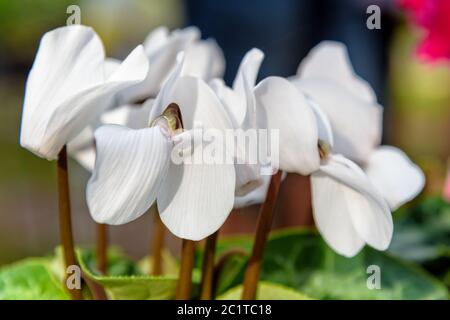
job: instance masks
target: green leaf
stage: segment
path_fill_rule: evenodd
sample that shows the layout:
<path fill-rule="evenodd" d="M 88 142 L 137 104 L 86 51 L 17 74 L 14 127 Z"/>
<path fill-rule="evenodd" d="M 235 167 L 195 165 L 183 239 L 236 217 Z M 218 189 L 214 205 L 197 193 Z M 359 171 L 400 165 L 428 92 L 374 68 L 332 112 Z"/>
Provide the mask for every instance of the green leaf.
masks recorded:
<path fill-rule="evenodd" d="M 311 298 L 291 288 L 283 286 L 278 284 L 267 282 L 261 281 L 259 283 L 256 300 L 310 300 Z M 217 300 L 240 300 L 242 293 L 242 285 L 238 286 L 233 288 L 218 297 L 217 296 Z"/>
<path fill-rule="evenodd" d="M 350 258 L 340 256 L 332 251 L 317 233 L 303 229 L 274 232 L 268 241 L 264 256 L 263 267 L 261 274 L 261 280 L 280 284 L 292 288 L 313 298 L 322 299 L 446 299 L 448 294 L 445 286 L 420 268 L 383 252 L 379 252 L 368 247 L 364 248 L 357 256 Z M 368 277 L 367 268 L 372 265 L 379 266 L 381 271 L 381 289 L 368 289 L 367 284 Z M 225 240 L 225 246 L 232 242 L 236 245 L 243 244 L 243 249 L 248 248 L 248 242 L 251 238 L 245 239 L 241 237 L 239 241 Z M 243 269 L 235 278 L 242 281 Z"/>
<path fill-rule="evenodd" d="M 152 276 L 143 275 L 138 266 L 136 265 L 126 270 L 133 270 L 134 274 L 126 273 L 125 275 L 116 273 L 105 276 L 98 274 L 89 267 L 89 261 L 89 255 L 78 251 L 78 255 L 81 268 L 86 275 L 94 281 L 104 287 L 109 299 L 116 300 L 137 300 L 170 299 L 174 298 L 178 279 L 175 275 Z M 118 268 L 114 265 L 132 262 L 115 248 L 112 252 L 108 252 L 108 259 L 109 269 L 114 268 L 117 272 Z M 193 283 L 195 290 L 198 281 Z"/>
<path fill-rule="evenodd" d="M 425 263 L 442 258 L 445 271 L 450 262 L 450 204 L 440 197 L 431 197 L 426 199 L 417 205 L 411 208 L 404 208 L 395 214 L 395 231 L 389 251 L 405 259 L 421 263 Z"/>
<path fill-rule="evenodd" d="M 71 298 L 64 288 L 63 283 L 56 278 L 51 271 L 49 259 L 43 258 L 30 258 L 15 263 L 0 269 L 0 300 L 13 300 L 17 299 L 24 300 L 67 300 Z"/>

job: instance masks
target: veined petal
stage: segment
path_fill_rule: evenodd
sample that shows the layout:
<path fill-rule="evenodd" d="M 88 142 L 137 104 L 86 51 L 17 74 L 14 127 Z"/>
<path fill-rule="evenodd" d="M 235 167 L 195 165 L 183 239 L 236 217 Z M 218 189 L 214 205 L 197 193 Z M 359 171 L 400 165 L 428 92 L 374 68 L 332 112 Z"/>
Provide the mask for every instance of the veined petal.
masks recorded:
<path fill-rule="evenodd" d="M 225 68 L 225 61 L 223 52 L 214 39 L 210 39 L 196 42 L 188 46 L 185 52 L 186 67 L 184 73 L 186 75 L 198 77 L 204 80 L 208 80 L 223 76 Z"/>
<path fill-rule="evenodd" d="M 312 175 L 312 195 L 313 199 L 314 217 L 318 216 L 333 215 L 339 215 L 340 219 L 344 220 L 344 214 L 351 221 L 355 232 L 360 238 L 373 247 L 379 250 L 385 250 L 389 245 L 392 236 L 393 228 L 392 217 L 388 205 L 379 193 L 372 185 L 367 177 L 362 170 L 356 164 L 341 156 L 337 155 L 331 155 L 321 166 L 319 170 Z M 334 232 L 339 233 L 336 237 L 342 239 L 349 236 L 339 234 L 348 232 L 352 238 L 356 235 L 349 232 L 348 227 L 341 230 L 336 227 Z M 359 243 L 359 240 L 353 244 L 347 238 L 349 251 L 356 249 L 355 243 Z"/>
<path fill-rule="evenodd" d="M 399 149 L 391 146 L 381 146 L 371 154 L 365 167 L 365 171 L 373 185 L 374 185 L 386 200 L 393 211 L 419 194 L 423 188 L 425 183 L 425 176 L 421 169 L 411 161 L 405 153 Z"/>
<path fill-rule="evenodd" d="M 57 155 L 61 148 L 80 133 L 83 128 L 90 124 L 98 118 L 100 114 L 110 107 L 114 100 L 116 93 L 142 80 L 147 71 L 148 65 L 144 55 L 142 46 L 138 46 L 122 63 L 106 82 L 88 90 L 83 91 L 63 102 L 50 116 L 42 136 L 41 135 L 38 147 L 34 152 L 50 160 L 56 159 Z"/>
<path fill-rule="evenodd" d="M 54 154 L 49 156 L 40 150 L 45 142 L 45 135 L 50 119 L 58 108 L 69 99 L 83 92 L 91 90 L 104 82 L 103 67 L 104 53 L 101 41 L 95 32 L 88 27 L 78 25 L 59 28 L 46 33 L 41 40 L 38 52 L 27 80 L 26 91 L 22 117 L 21 134 L 21 145 L 42 157 L 55 158 Z"/>
<path fill-rule="evenodd" d="M 172 146 L 170 139 L 164 135 L 161 129 L 157 126 L 150 128 L 135 130 L 116 125 L 105 125 L 96 130 L 95 135 L 97 150 L 97 157 L 94 170 L 87 187 L 87 203 L 93 219 L 99 223 L 105 223 L 115 225 L 123 224 L 134 220 L 146 212 L 155 200 L 163 179 L 167 174 Z"/>
<path fill-rule="evenodd" d="M 323 41 L 315 46 L 303 60 L 299 66 L 297 73 L 302 79 L 327 79 L 333 82 L 342 84 L 346 89 L 356 96 L 368 103 L 376 103 L 376 95 L 368 82 L 356 75 L 351 64 L 346 47 L 343 43 L 332 41 Z"/>
<path fill-rule="evenodd" d="M 315 101 L 320 107 L 323 112 L 327 115 L 333 129 L 334 143 L 333 150 L 337 153 L 341 154 L 359 163 L 364 163 L 372 151 L 381 143 L 382 123 L 382 116 L 383 110 L 381 106 L 375 103 L 369 103 L 359 97 L 351 92 L 342 84 L 325 79 L 302 78 L 293 82 L 299 90 Z"/>
<path fill-rule="evenodd" d="M 279 152 L 280 160 L 280 169 L 284 171 L 298 173 L 303 175 L 307 175 L 319 168 L 320 159 L 318 149 L 318 132 L 316 120 L 313 112 L 305 97 L 288 81 L 279 77 L 268 77 L 259 83 L 255 90 L 256 103 L 257 103 L 258 128 L 279 129 L 280 148 Z"/>
<path fill-rule="evenodd" d="M 157 197 L 157 203 L 162 221 L 172 233 L 178 237 L 195 241 L 203 239 L 218 230 L 222 225 L 233 208 L 235 180 L 234 166 L 230 164 L 186 163 L 177 164 L 171 160 L 167 177 L 163 182 Z M 191 159 L 195 159 L 203 149 L 196 146 L 193 151 Z"/>

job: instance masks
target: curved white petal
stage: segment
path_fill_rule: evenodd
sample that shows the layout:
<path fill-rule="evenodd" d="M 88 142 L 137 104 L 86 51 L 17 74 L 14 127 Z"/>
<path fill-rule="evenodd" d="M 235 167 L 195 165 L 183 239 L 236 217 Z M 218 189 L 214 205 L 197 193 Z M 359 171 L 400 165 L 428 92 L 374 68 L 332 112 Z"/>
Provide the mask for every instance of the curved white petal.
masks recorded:
<path fill-rule="evenodd" d="M 334 144 L 334 142 L 332 128 L 328 118 L 326 115 L 315 102 L 311 98 L 307 97 L 306 97 L 314 113 L 317 122 L 319 139 L 324 141 L 328 143 L 332 148 Z"/>
<path fill-rule="evenodd" d="M 175 65 L 165 81 L 161 89 L 155 99 L 152 107 L 150 111 L 149 119 L 149 123 L 151 123 L 158 117 L 159 117 L 170 103 L 171 99 L 171 95 L 177 82 L 182 75 L 184 64 L 184 51 L 177 56 Z"/>
<path fill-rule="evenodd" d="M 233 163 L 228 164 L 223 162 L 210 163 L 203 161 L 195 162 L 198 156 L 203 156 L 202 149 L 206 147 L 203 141 L 200 145 L 195 145 L 192 156 L 188 157 L 193 163 L 185 162 L 181 164 L 171 161 L 168 177 L 164 182 L 158 195 L 157 204 L 163 221 L 172 233 L 180 237 L 193 240 L 199 240 L 214 232 L 222 225 L 232 208 L 234 199 L 235 173 Z M 161 105 L 167 105 L 172 102 L 177 103 L 180 108 L 184 129 L 189 130 L 195 129 L 199 124 L 206 132 L 210 129 L 215 129 L 217 133 L 224 134 L 226 129 L 232 128 L 229 118 L 219 100 L 210 87 L 200 79 L 191 77 L 181 77 L 176 82 L 170 93 Z"/>
<path fill-rule="evenodd" d="M 238 209 L 246 207 L 251 205 L 263 203 L 265 199 L 268 189 L 270 183 L 271 175 L 260 175 L 260 184 L 254 189 L 248 193 L 242 196 L 236 195 L 234 202 L 234 208 Z"/>
<path fill-rule="evenodd" d="M 381 142 L 382 124 L 382 116 L 383 110 L 381 106 L 375 103 L 369 103 L 352 93 L 340 83 L 331 82 L 329 79 L 304 78 L 293 82 L 301 92 L 314 100 L 320 107 L 323 112 L 327 115 L 333 129 L 334 143 L 333 150 L 359 163 L 364 163 L 368 158 L 370 154 Z"/>
<path fill-rule="evenodd" d="M 246 102 L 245 98 L 238 95 L 234 90 L 227 86 L 222 79 L 214 79 L 208 83 L 212 89 L 222 103 L 223 106 L 227 112 L 229 117 L 232 122 L 234 128 L 236 129 L 240 128 L 240 127 L 243 122 L 246 115 Z"/>
<path fill-rule="evenodd" d="M 99 115 L 111 105 L 117 92 L 142 80 L 147 72 L 148 65 L 141 46 L 136 48 L 108 79 L 104 79 L 104 55 L 101 43 L 97 36 L 90 28 L 79 26 L 72 26 L 57 29 L 44 35 L 32 70 L 28 79 L 24 107 L 21 132 L 21 145 L 40 156 L 51 160 L 56 159 L 58 153 L 64 145 L 77 136 L 86 126 L 91 124 Z"/>
<path fill-rule="evenodd" d="M 376 97 L 370 85 L 364 80 L 356 75 L 351 65 L 345 45 L 341 43 L 330 41 L 325 41 L 314 47 L 298 68 L 298 76 L 293 81 L 300 90 L 312 98 L 328 116 L 334 133 L 334 151 L 360 163 L 365 163 L 371 152 L 381 143 L 382 123 L 382 107 L 377 104 Z"/>
<path fill-rule="evenodd" d="M 371 246 L 379 250 L 385 250 L 389 245 L 392 236 L 393 228 L 392 217 L 388 206 L 382 197 L 372 185 L 362 169 L 346 158 L 336 155 L 331 155 L 311 177 L 313 205 L 314 216 L 319 229 L 323 234 L 328 243 L 338 252 L 349 256 L 355 253 L 362 240 Z M 327 216 L 337 224 L 339 219 L 346 225 L 341 228 L 335 227 L 329 221 L 325 221 Z M 349 224 L 351 220 L 352 231 Z"/>
<path fill-rule="evenodd" d="M 376 103 L 376 95 L 368 82 L 356 75 L 351 64 L 346 47 L 343 43 L 332 41 L 322 41 L 310 51 L 308 55 L 304 58 L 298 68 L 297 73 L 302 79 L 327 79 L 341 84 L 354 95 L 369 103 Z"/>
<path fill-rule="evenodd" d="M 74 159 L 84 168 L 89 172 L 92 172 L 95 162 L 95 157 L 94 134 L 94 126 L 90 125 L 85 128 L 73 139 L 67 144 L 67 151 L 69 155 Z"/>
<path fill-rule="evenodd" d="M 91 172 L 94 170 L 96 156 L 96 152 L 94 147 L 92 145 L 92 147 L 81 149 L 71 154 L 71 157 L 85 169 L 86 171 Z"/>
<path fill-rule="evenodd" d="M 200 126 L 206 129 L 217 129 L 219 130 L 232 129 L 232 124 L 225 110 L 220 101 L 209 86 L 201 79 L 188 76 L 183 76 L 176 81 L 170 92 L 159 101 L 155 101 L 155 105 L 151 111 L 151 117 L 154 110 L 163 110 L 171 103 L 176 103 L 180 109 L 184 129 L 189 130 Z M 156 118 L 156 114 L 152 116 Z"/>
<path fill-rule="evenodd" d="M 223 52 L 214 39 L 208 39 L 194 43 L 187 47 L 185 51 L 186 68 L 183 74 L 201 78 L 204 80 L 208 80 L 223 76 L 225 68 L 225 61 Z"/>
<path fill-rule="evenodd" d="M 365 171 L 373 185 L 376 187 L 386 200 L 393 211 L 402 205 L 417 196 L 423 188 L 425 184 L 425 176 L 421 169 L 411 161 L 405 153 L 399 149 L 391 146 L 381 146 L 371 154 L 365 167 Z"/>
<path fill-rule="evenodd" d="M 147 56 L 151 56 L 153 54 L 158 50 L 164 45 L 167 43 L 170 34 L 169 29 L 165 26 L 160 26 L 151 31 L 146 37 L 143 43 L 144 48 L 147 55 Z"/>
<path fill-rule="evenodd" d="M 244 98 L 246 102 L 245 115 L 240 127 L 245 130 L 251 128 L 256 128 L 257 124 L 256 115 L 256 105 L 254 93 L 254 89 L 258 72 L 264 56 L 263 52 L 259 49 L 253 48 L 245 55 L 240 65 L 235 79 L 233 83 L 233 89 L 240 97 Z"/>
<path fill-rule="evenodd" d="M 106 58 L 104 62 L 104 78 L 106 79 L 110 77 L 119 67 L 121 63 L 121 61 L 117 59 L 111 58 Z"/>
<path fill-rule="evenodd" d="M 141 105 L 123 105 L 121 106 L 106 112 L 101 115 L 100 119 L 103 124 L 116 124 L 125 126 L 132 129 L 142 129 L 148 127 L 148 119 L 152 103 L 151 100 Z"/>
<path fill-rule="evenodd" d="M 313 112 L 305 97 L 288 81 L 279 77 L 268 77 L 259 83 L 255 89 L 255 93 L 257 108 L 257 119 L 259 123 L 258 128 L 279 129 L 279 145 L 280 169 L 284 171 L 298 173 L 303 175 L 307 175 L 318 169 L 320 161 L 318 149 L 318 132 L 316 120 Z"/>
<path fill-rule="evenodd" d="M 48 123 L 52 115 L 60 105 L 64 103 L 67 99 L 87 90 L 91 90 L 104 81 L 103 69 L 104 53 L 101 41 L 97 35 L 91 28 L 83 26 L 70 26 L 56 29 L 47 33 L 42 37 L 34 63 L 27 80 L 25 98 L 22 117 L 21 134 L 21 145 L 42 157 L 48 156 L 40 150 L 43 146 Z"/>
<path fill-rule="evenodd" d="M 116 125 L 105 125 L 96 130 L 95 135 L 97 150 L 97 157 L 94 170 L 87 187 L 87 201 L 90 212 L 95 222 L 115 225 L 124 224 L 137 218 L 146 212 L 155 200 L 162 181 L 166 175 L 169 165 L 172 143 L 157 126 L 150 128 L 135 130 Z"/>
<path fill-rule="evenodd" d="M 233 164 L 197 163 L 193 160 L 200 155 L 203 149 L 196 145 L 190 158 L 192 163 L 185 162 L 180 164 L 171 161 L 167 177 L 163 182 L 157 197 L 157 203 L 162 221 L 172 233 L 183 239 L 200 240 L 208 236 L 218 230 L 227 218 L 233 207 L 234 196 L 235 176 Z"/>
<path fill-rule="evenodd" d="M 122 104 L 130 103 L 156 96 L 177 62 L 177 55 L 200 37 L 200 33 L 198 29 L 194 27 L 187 28 L 173 31 L 168 37 L 166 41 L 162 40 L 163 36 L 159 35 L 155 36 L 159 44 L 155 43 L 152 47 L 146 40 L 146 49 L 149 65 L 148 73 L 144 81 L 138 85 L 131 88 L 121 93 L 118 101 Z M 162 33 L 165 31 L 158 31 Z"/>
<path fill-rule="evenodd" d="M 351 257 L 355 255 L 361 250 L 365 243 L 356 231 L 352 221 L 351 217 L 348 213 L 348 206 L 344 195 L 346 191 L 343 185 L 331 178 L 325 173 L 321 171 L 317 171 L 311 175 L 311 185 L 313 214 L 316 226 L 326 242 L 331 248 L 339 254 L 347 257 Z"/>

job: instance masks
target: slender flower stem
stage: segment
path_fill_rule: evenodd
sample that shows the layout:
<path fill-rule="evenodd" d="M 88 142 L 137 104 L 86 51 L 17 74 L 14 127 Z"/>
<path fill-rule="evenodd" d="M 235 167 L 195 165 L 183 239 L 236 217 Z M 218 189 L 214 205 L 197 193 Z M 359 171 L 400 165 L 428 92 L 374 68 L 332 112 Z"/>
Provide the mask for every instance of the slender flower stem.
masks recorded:
<path fill-rule="evenodd" d="M 202 269 L 202 276 L 201 285 L 200 300 L 211 300 L 214 294 L 213 290 L 214 262 L 215 253 L 216 245 L 217 240 L 219 231 L 217 231 L 209 236 L 206 240 L 203 258 Z"/>
<path fill-rule="evenodd" d="M 158 276 L 162 274 L 163 265 L 162 258 L 162 249 L 164 245 L 165 231 L 165 227 L 160 217 L 159 212 L 156 212 L 155 217 L 153 232 L 152 247 L 152 255 L 150 256 L 153 263 L 153 266 L 151 272 L 152 276 Z"/>
<path fill-rule="evenodd" d="M 104 275 L 108 274 L 107 273 L 107 268 L 108 264 L 107 259 L 108 237 L 108 226 L 104 224 L 97 224 L 96 222 L 96 247 L 97 263 L 97 267 L 98 271 Z"/>
<path fill-rule="evenodd" d="M 182 239 L 182 246 L 181 263 L 178 284 L 176 294 L 176 300 L 186 300 L 190 299 L 191 292 L 192 286 L 192 274 L 194 262 L 195 246 L 195 242 L 191 240 Z"/>
<path fill-rule="evenodd" d="M 242 299 L 245 300 L 254 300 L 256 297 L 256 293 L 263 256 L 268 235 L 270 231 L 273 219 L 275 206 L 281 181 L 281 171 L 279 171 L 272 176 L 266 198 L 260 209 L 254 243 L 252 251 L 245 273 L 244 277 Z"/>
<path fill-rule="evenodd" d="M 57 166 L 58 193 L 59 215 L 59 219 L 60 239 L 62 246 L 65 265 L 66 270 L 69 266 L 77 265 L 76 260 L 72 230 L 69 188 L 66 145 L 64 146 L 58 155 Z M 78 300 L 82 299 L 81 289 L 68 289 L 73 299 Z"/>

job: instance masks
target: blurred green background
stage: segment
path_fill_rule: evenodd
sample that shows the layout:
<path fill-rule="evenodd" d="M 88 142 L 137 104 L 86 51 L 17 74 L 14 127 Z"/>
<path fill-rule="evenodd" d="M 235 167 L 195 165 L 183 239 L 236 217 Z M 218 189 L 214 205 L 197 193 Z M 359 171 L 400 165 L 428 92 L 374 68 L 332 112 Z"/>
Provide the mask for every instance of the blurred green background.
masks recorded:
<path fill-rule="evenodd" d="M 68 16 L 66 9 L 71 3 L 81 6 L 81 23 L 94 27 L 103 40 L 108 56 L 122 58 L 134 47 L 143 41 L 148 32 L 158 25 L 165 25 L 173 28 L 188 25 L 185 3 L 175 0 L 108 0 L 86 1 L 22 0 L 16 1 L 0 0 L 0 253 L 0 265 L 28 256 L 42 255 L 51 251 L 58 243 L 56 192 L 55 185 L 55 164 L 38 158 L 19 146 L 20 121 L 26 77 L 35 55 L 40 37 L 48 30 L 64 25 Z M 387 86 L 385 132 L 385 142 L 402 148 L 425 169 L 428 179 L 426 193 L 431 194 L 440 193 L 445 175 L 447 162 L 450 150 L 450 67 L 442 64 L 425 65 L 416 60 L 413 54 L 415 44 L 421 33 L 406 25 L 402 17 L 394 13 L 394 24 L 390 25 L 391 36 L 389 41 L 386 82 Z M 72 202 L 76 243 L 89 245 L 94 242 L 94 224 L 90 218 L 85 204 L 84 193 L 88 175 L 77 163 L 70 161 Z M 123 247 L 128 254 L 137 257 L 145 255 L 149 247 L 151 216 L 146 215 L 136 221 L 121 227 L 112 227 L 111 241 Z M 254 14 L 258 15 L 256 8 Z"/>

